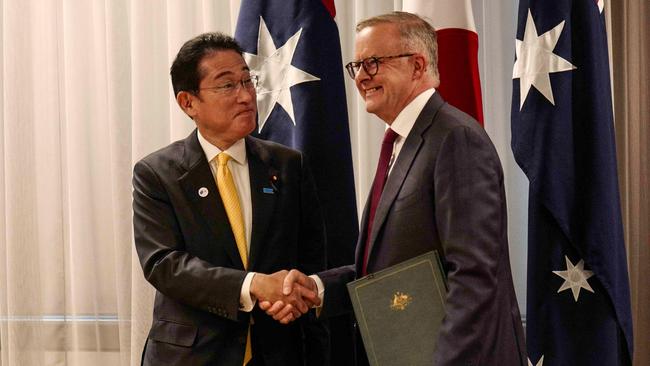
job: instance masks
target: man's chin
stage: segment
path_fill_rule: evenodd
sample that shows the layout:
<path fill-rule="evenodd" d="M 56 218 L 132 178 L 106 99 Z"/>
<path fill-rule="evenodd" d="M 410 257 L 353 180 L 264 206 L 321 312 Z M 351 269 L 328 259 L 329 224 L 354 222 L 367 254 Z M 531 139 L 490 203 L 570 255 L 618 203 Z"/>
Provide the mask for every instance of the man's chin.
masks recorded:
<path fill-rule="evenodd" d="M 256 124 L 256 114 L 254 113 L 243 113 L 236 115 L 234 118 L 234 122 L 235 122 L 242 125 L 249 125 L 254 127 Z"/>
<path fill-rule="evenodd" d="M 253 117 L 247 122 L 248 128 L 248 134 L 252 133 L 256 128 L 257 127 L 257 123 L 255 117 Z"/>
<path fill-rule="evenodd" d="M 366 103 L 366 111 L 369 113 L 377 115 L 379 108 L 376 103 Z"/>

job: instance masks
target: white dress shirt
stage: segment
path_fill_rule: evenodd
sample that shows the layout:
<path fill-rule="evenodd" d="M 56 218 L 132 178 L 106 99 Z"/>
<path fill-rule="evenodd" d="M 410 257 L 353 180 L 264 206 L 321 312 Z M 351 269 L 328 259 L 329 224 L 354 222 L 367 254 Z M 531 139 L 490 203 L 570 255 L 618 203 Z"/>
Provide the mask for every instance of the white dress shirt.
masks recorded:
<path fill-rule="evenodd" d="M 232 175 L 237 191 L 245 227 L 245 235 L 247 248 L 247 252 L 250 253 L 250 245 L 252 229 L 252 211 L 251 190 L 249 170 L 244 139 L 240 139 L 227 149 L 223 151 L 206 140 L 199 131 L 197 135 L 200 144 L 208 161 L 216 182 L 217 166 L 215 157 L 222 152 L 228 154 L 231 158 L 228 162 L 228 167 Z M 249 272 L 246 276 L 240 292 L 240 310 L 251 312 L 257 300 L 250 295 L 250 286 L 255 272 Z"/>
<path fill-rule="evenodd" d="M 391 125 L 388 127 L 398 134 L 398 136 L 394 142 L 393 151 L 391 158 L 391 163 L 389 167 L 389 176 L 392 171 L 393 164 L 396 160 L 405 142 L 406 138 L 415 124 L 417 118 L 428 101 L 434 93 L 436 89 L 432 88 L 422 92 L 401 111 Z"/>

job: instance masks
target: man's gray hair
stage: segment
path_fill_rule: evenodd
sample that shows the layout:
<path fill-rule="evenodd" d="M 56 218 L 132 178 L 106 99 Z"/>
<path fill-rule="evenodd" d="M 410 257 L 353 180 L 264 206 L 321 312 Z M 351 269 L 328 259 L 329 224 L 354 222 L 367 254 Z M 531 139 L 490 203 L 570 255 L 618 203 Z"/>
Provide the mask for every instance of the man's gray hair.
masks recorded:
<path fill-rule="evenodd" d="M 438 57 L 437 36 L 434 28 L 424 19 L 417 15 L 406 12 L 397 11 L 380 15 L 363 20 L 357 24 L 356 29 L 357 33 L 365 28 L 375 26 L 381 24 L 397 24 L 402 39 L 409 49 L 408 51 L 414 51 L 426 54 L 429 64 L 429 72 L 439 82 L 439 74 L 437 65 Z"/>

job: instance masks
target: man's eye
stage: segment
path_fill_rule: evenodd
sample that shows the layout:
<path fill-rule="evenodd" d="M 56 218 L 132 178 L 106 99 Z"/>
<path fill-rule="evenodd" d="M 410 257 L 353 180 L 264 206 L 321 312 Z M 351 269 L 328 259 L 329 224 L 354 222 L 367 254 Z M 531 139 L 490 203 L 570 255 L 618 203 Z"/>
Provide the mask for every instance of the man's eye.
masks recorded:
<path fill-rule="evenodd" d="M 220 89 L 227 90 L 233 89 L 235 87 L 235 83 L 233 82 L 226 82 L 228 83 L 224 83 L 220 88 Z"/>

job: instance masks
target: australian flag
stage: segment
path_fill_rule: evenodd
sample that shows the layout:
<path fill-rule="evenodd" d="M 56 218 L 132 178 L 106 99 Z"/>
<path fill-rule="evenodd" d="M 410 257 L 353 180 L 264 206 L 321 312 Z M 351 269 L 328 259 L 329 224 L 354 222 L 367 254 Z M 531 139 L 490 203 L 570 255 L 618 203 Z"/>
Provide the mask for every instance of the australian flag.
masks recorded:
<path fill-rule="evenodd" d="M 349 130 L 339 35 L 334 18 L 335 13 L 333 1 L 319 0 L 242 0 L 235 36 L 244 49 L 246 61 L 253 72 L 259 75 L 258 104 L 258 128 L 256 133 L 259 137 L 278 142 L 305 152 L 309 158 L 315 178 L 326 221 L 329 266 L 339 266 L 353 263 L 358 226 Z"/>
<path fill-rule="evenodd" d="M 334 20 L 335 12 L 334 0 L 242 0 L 235 37 L 245 51 L 244 56 L 251 70 L 260 77 L 257 94 L 258 106 L 258 128 L 255 134 L 259 137 L 281 143 L 307 153 L 313 172 L 326 223 L 328 267 L 336 267 L 353 263 L 355 246 L 358 234 L 358 224 L 347 110 L 340 43 L 338 29 Z M 352 358 L 351 323 L 349 319 L 331 319 L 330 324 L 332 335 L 332 364 L 344 365 Z"/>
<path fill-rule="evenodd" d="M 530 181 L 529 212 L 527 310 L 526 316 L 529 365 L 537 366 L 570 365 L 631 365 L 633 345 L 629 284 L 620 208 L 608 57 L 603 0 L 520 0 L 519 7 L 515 62 L 513 72 L 512 124 L 512 148 L 516 160 Z"/>

